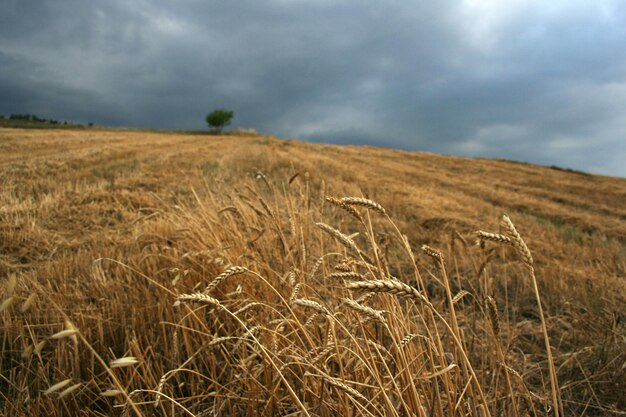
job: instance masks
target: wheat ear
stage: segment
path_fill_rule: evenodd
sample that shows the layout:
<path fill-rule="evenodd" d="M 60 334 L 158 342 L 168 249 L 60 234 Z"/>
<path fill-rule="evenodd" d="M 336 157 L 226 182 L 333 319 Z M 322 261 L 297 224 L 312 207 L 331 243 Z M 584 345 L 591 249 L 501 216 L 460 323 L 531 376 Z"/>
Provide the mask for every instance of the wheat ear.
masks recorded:
<path fill-rule="evenodd" d="M 336 229 L 324 223 L 319 222 L 315 224 L 321 229 L 336 239 L 343 245 L 347 248 L 353 250 L 356 254 L 360 253 L 360 251 L 353 240 Z"/>
<path fill-rule="evenodd" d="M 341 298 L 340 300 L 347 306 L 354 310 L 359 312 L 368 317 L 378 321 L 381 323 L 386 324 L 385 319 L 383 315 L 386 311 L 377 310 L 367 306 L 362 305 L 355 301 L 351 299 L 347 298 Z"/>
<path fill-rule="evenodd" d="M 421 294 L 418 290 L 408 285 L 398 281 L 393 281 L 387 280 L 385 281 L 366 281 L 354 282 L 346 284 L 346 288 L 354 290 L 368 290 L 374 292 L 385 292 L 400 296 L 407 296 L 423 302 L 429 303 L 425 296 Z"/>
<path fill-rule="evenodd" d="M 497 336 L 500 334 L 500 322 L 497 307 L 496 301 L 489 295 L 486 300 L 486 305 L 488 314 L 494 334 Z"/>
<path fill-rule="evenodd" d="M 66 379 L 62 381 L 55 384 L 51 386 L 46 390 L 45 389 L 44 394 L 48 395 L 61 389 L 65 387 L 70 384 L 72 380 L 70 379 Z"/>
<path fill-rule="evenodd" d="M 360 279 L 360 280 L 364 279 L 363 275 L 359 273 L 355 272 L 334 272 L 329 275 L 329 278 L 338 279 L 350 280 L 351 279 Z"/>
<path fill-rule="evenodd" d="M 221 282 L 232 276 L 248 272 L 250 271 L 247 268 L 239 266 L 230 266 L 223 272 L 214 279 L 207 287 L 204 291 L 204 293 L 209 293 L 213 291 Z"/>
<path fill-rule="evenodd" d="M 301 306 L 310 308 L 318 312 L 319 313 L 326 315 L 332 315 L 330 311 L 319 303 L 315 301 L 307 299 L 295 299 L 291 301 L 293 304 Z"/>
<path fill-rule="evenodd" d="M 353 207 L 334 197 L 326 196 L 326 201 L 344 210 L 360 221 L 362 221 L 362 217 L 360 213 Z"/>
<path fill-rule="evenodd" d="M 502 244 L 512 245 L 513 243 L 511 238 L 502 234 L 491 233 L 483 231 L 477 231 L 476 233 L 478 241 L 477 243 L 484 241 L 491 241 Z"/>
<path fill-rule="evenodd" d="M 321 375 L 322 379 L 327 383 L 349 394 L 354 397 L 358 398 L 364 401 L 367 401 L 367 398 L 365 397 L 355 389 L 349 386 L 344 382 L 340 379 L 331 377 L 327 375 Z M 305 372 L 304 376 L 312 376 L 316 377 L 317 375 L 307 372 Z"/>
<path fill-rule="evenodd" d="M 77 383 L 67 388 L 61 392 L 59 394 L 58 399 L 61 399 L 66 396 L 77 390 L 82 384 L 81 383 Z"/>
<path fill-rule="evenodd" d="M 443 262 L 444 260 L 442 252 L 431 247 L 427 245 L 421 245 L 421 250 L 427 255 L 439 262 Z"/>
<path fill-rule="evenodd" d="M 386 211 L 380 204 L 373 201 L 365 198 L 355 197 L 344 197 L 339 200 L 343 203 L 349 205 L 355 205 L 365 207 L 372 210 L 377 212 L 385 217 L 387 215 Z"/>
<path fill-rule="evenodd" d="M 516 249 L 521 256 L 523 261 L 528 267 L 532 267 L 533 263 L 533 259 L 529 249 L 526 244 L 517 231 L 515 227 L 509 217 L 504 214 L 502 218 L 501 224 L 504 229 L 507 236 L 511 238 L 511 243 Z"/>
<path fill-rule="evenodd" d="M 177 305 L 181 302 L 195 302 L 207 304 L 212 305 L 219 307 L 221 302 L 215 298 L 211 297 L 204 293 L 194 293 L 192 294 L 182 294 L 177 297 L 177 302 L 174 304 Z"/>

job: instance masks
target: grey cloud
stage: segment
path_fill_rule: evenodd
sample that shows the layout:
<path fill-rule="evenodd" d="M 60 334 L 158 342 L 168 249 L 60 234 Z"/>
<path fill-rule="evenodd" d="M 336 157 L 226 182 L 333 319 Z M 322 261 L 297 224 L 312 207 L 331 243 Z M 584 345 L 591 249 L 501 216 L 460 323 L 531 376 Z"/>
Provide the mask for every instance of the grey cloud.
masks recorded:
<path fill-rule="evenodd" d="M 626 170 L 618 156 L 626 154 L 623 143 L 626 55 L 621 47 L 626 41 L 626 8 L 617 2 L 557 2 L 553 8 L 528 7 L 517 10 L 468 9 L 457 2 L 299 1 L 219 1 L 155 2 L 115 1 L 97 4 L 75 0 L 51 2 L 12 0 L 0 5 L 0 112 L 41 112 L 43 116 L 84 120 L 105 124 L 182 129 L 203 128 L 203 116 L 214 107 L 235 109 L 235 124 L 282 136 L 337 143 L 359 143 L 476 156 L 496 156 L 625 176 Z"/>
<path fill-rule="evenodd" d="M 21 113 L 29 113 L 56 119 L 87 122 L 94 121 L 110 124 L 119 124 L 121 120 L 115 117 L 113 106 L 107 103 L 100 94 L 94 91 L 78 89 L 66 84 L 43 66 L 29 60 L 0 52 L 0 80 L 9 80 L 10 82 L 0 81 L 0 114 Z"/>

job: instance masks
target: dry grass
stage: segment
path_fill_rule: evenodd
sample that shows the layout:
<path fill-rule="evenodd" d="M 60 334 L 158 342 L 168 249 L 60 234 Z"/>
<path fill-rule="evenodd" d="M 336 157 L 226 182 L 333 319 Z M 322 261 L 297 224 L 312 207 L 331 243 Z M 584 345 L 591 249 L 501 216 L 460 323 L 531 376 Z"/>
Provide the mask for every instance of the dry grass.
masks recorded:
<path fill-rule="evenodd" d="M 2 343 L 0 410 L 6 416 L 132 416 L 284 415 L 549 416 L 626 414 L 626 331 L 623 317 L 626 305 L 626 180 L 583 175 L 503 161 L 465 159 L 364 147 L 339 147 L 278 140 L 260 135 L 235 137 L 134 132 L 0 129 L 0 256 Z"/>

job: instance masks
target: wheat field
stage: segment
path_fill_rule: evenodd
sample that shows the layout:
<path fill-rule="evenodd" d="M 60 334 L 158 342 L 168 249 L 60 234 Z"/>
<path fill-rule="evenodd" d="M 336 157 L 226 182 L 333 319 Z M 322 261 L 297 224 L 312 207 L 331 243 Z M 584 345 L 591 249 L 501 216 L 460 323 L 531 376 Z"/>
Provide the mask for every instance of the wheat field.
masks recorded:
<path fill-rule="evenodd" d="M 224 136 L 119 130 L 38 130 L 0 128 L 0 311 L 2 323 L 2 358 L 0 364 L 0 409 L 4 416 L 515 416 L 626 416 L 626 180 L 500 160 L 471 159 L 369 147 L 337 146 L 278 139 L 250 132 Z"/>

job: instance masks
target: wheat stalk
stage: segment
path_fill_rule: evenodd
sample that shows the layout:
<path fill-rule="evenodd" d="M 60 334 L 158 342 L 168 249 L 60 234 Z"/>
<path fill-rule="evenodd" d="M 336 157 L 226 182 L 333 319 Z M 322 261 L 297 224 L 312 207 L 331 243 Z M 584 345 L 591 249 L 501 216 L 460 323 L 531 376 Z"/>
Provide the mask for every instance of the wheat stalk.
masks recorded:
<path fill-rule="evenodd" d="M 220 214 L 224 212 L 230 211 L 235 213 L 240 214 L 238 208 L 232 205 L 228 205 L 230 206 L 226 206 L 219 210 L 218 211 Z"/>
<path fill-rule="evenodd" d="M 525 265 L 529 268 L 538 309 L 541 322 L 549 368 L 552 400 L 556 417 L 563 415 L 562 405 L 560 399 L 558 380 L 548 333 L 536 277 L 533 266 L 533 259 L 529 249 L 517 231 L 514 225 L 508 216 L 503 215 L 501 223 L 506 235 L 512 239 L 512 243 L 522 258 Z"/>

